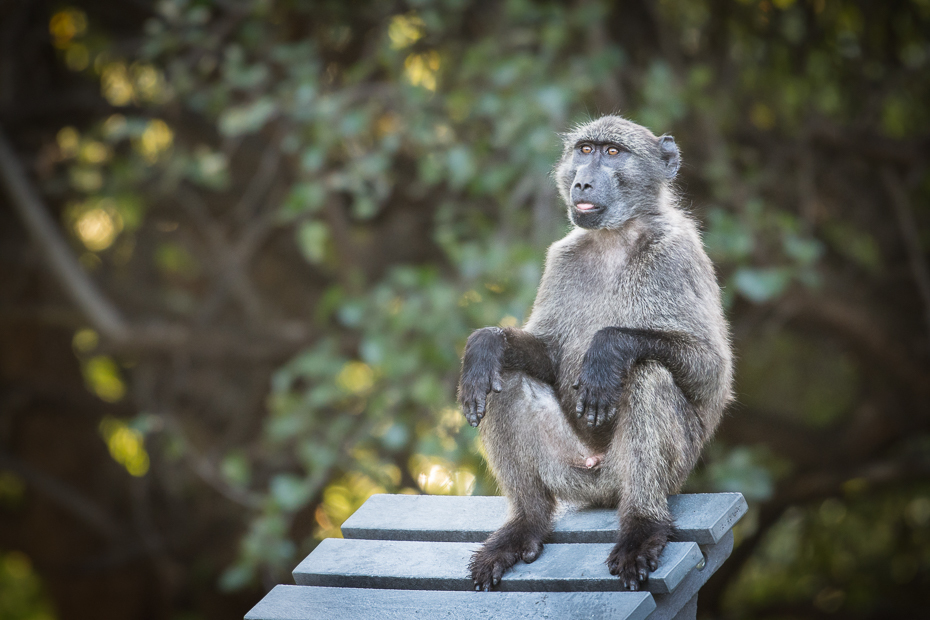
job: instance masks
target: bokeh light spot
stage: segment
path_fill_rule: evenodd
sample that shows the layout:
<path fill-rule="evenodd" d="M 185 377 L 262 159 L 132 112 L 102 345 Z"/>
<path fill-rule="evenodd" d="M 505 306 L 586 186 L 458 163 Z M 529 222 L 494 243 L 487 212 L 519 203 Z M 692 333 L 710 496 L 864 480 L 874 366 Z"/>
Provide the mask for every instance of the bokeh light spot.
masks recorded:
<path fill-rule="evenodd" d="M 82 11 L 74 8 L 68 8 L 57 12 L 51 18 L 49 24 L 49 31 L 53 39 L 54 45 L 60 49 L 65 48 L 72 39 L 83 34 L 86 30 L 87 26 L 86 14 Z"/>
<path fill-rule="evenodd" d="M 476 477 L 474 473 L 465 468 L 455 469 L 452 464 L 441 458 L 423 455 L 416 455 L 411 458 L 410 465 L 410 470 L 422 492 L 433 495 L 470 495 L 474 490 Z"/>
<path fill-rule="evenodd" d="M 56 139 L 62 160 L 73 157 L 78 153 L 80 140 L 80 135 L 74 127 L 68 126 L 61 129 L 56 135 Z"/>
<path fill-rule="evenodd" d="M 136 63 L 131 66 L 130 70 L 134 93 L 141 99 L 145 101 L 158 101 L 164 93 L 165 85 L 165 80 L 163 74 L 153 66 L 149 64 Z"/>
<path fill-rule="evenodd" d="M 435 50 L 421 54 L 411 54 L 405 60 L 405 76 L 410 83 L 415 86 L 420 86 L 428 90 L 435 92 L 437 87 L 437 75 L 440 65 L 440 56 Z"/>
<path fill-rule="evenodd" d="M 375 374 L 372 368 L 363 362 L 357 361 L 353 361 L 345 364 L 336 378 L 337 384 L 344 390 L 352 394 L 360 394 L 368 391 L 373 387 L 375 379 Z"/>
<path fill-rule="evenodd" d="M 98 345 L 99 341 L 99 337 L 96 331 L 90 328 L 86 328 L 77 331 L 73 337 L 72 341 L 72 345 L 75 351 L 79 353 L 88 353 L 94 350 Z"/>
<path fill-rule="evenodd" d="M 129 78 L 126 66 L 123 62 L 113 62 L 104 66 L 102 70 L 101 81 L 101 90 L 102 94 L 111 105 L 119 107 L 127 105 L 131 102 L 134 94 L 133 86 Z"/>
<path fill-rule="evenodd" d="M 92 164 L 99 164 L 108 160 L 111 154 L 109 148 L 101 142 L 97 141 L 89 141 L 82 146 L 79 153 L 80 159 L 84 162 Z"/>
<path fill-rule="evenodd" d="M 388 28 L 388 35 L 391 41 L 391 47 L 395 49 L 402 49 L 410 46 L 422 37 L 425 24 L 416 14 L 411 13 L 406 15 L 398 15 L 392 18 Z"/>
<path fill-rule="evenodd" d="M 74 231 L 87 249 L 95 252 L 104 250 L 111 246 L 116 237 L 122 230 L 122 220 L 108 198 L 98 201 L 97 206 L 80 210 L 74 221 Z"/>
<path fill-rule="evenodd" d="M 511 315 L 506 315 L 508 316 L 503 317 L 499 323 L 499 326 L 504 328 L 515 327 L 517 326 L 519 322 L 517 318 Z"/>
<path fill-rule="evenodd" d="M 117 366 L 113 359 L 107 356 L 94 356 L 85 362 L 82 368 L 86 384 L 98 397 L 107 402 L 117 402 L 125 396 L 126 386 L 121 377 Z"/>
<path fill-rule="evenodd" d="M 144 446 L 142 434 L 131 428 L 125 423 L 115 418 L 105 417 L 100 424 L 99 430 L 113 459 L 122 465 L 130 475 L 137 477 L 143 476 L 149 471 L 150 460 Z"/>
<path fill-rule="evenodd" d="M 135 142 L 135 146 L 138 152 L 150 163 L 154 163 L 158 160 L 159 156 L 169 149 L 173 143 L 174 134 L 167 124 L 163 120 L 157 119 L 153 119 L 148 124 L 139 139 Z"/>
<path fill-rule="evenodd" d="M 459 302 L 459 306 L 464 307 L 474 303 L 480 303 L 483 299 L 481 295 L 478 291 L 472 289 L 472 290 L 467 291 L 460 297 Z"/>

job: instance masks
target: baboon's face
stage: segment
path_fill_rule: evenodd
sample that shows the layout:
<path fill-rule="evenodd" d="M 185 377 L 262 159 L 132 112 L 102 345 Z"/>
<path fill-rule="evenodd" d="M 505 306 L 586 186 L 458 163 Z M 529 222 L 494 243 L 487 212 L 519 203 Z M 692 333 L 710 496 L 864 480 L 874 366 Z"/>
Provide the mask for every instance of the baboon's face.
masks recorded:
<path fill-rule="evenodd" d="M 570 219 L 578 226 L 589 229 L 617 228 L 637 214 L 655 209 L 660 189 L 677 174 L 679 163 L 678 149 L 672 136 L 655 137 L 648 129 L 619 117 L 609 116 L 593 121 L 564 136 L 565 149 L 556 173 L 560 192 L 568 207 Z"/>

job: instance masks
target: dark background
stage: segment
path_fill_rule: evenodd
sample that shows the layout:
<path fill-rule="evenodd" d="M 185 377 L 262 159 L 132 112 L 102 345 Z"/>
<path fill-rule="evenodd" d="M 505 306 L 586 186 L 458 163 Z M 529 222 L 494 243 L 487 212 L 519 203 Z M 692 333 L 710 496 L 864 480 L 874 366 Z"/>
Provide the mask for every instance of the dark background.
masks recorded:
<path fill-rule="evenodd" d="M 930 584 L 930 287 L 927 249 L 930 244 L 930 4 L 925 0 L 869 2 L 834 0 L 685 0 L 559 3 L 435 1 L 394 2 L 9 0 L 0 3 L 0 523 L 0 619 L 240 617 L 373 492 L 494 493 L 474 437 L 453 405 L 460 353 L 469 331 L 482 325 L 518 325 L 529 313 L 546 246 L 568 228 L 548 174 L 559 152 L 558 130 L 611 111 L 676 137 L 686 162 L 678 178 L 685 208 L 700 221 L 724 291 L 738 360 L 737 399 L 686 490 L 741 490 L 752 508 L 737 528 L 737 548 L 700 595 L 700 615 L 723 618 L 925 618 Z"/>

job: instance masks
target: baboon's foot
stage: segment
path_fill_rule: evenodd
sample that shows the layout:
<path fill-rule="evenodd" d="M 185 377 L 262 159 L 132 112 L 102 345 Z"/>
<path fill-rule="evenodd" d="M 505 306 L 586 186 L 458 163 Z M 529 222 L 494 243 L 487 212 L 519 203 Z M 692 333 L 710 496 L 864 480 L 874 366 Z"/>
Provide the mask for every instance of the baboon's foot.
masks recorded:
<path fill-rule="evenodd" d="M 633 591 L 643 589 L 651 571 L 655 571 L 659 565 L 659 558 L 667 543 L 673 529 L 670 524 L 642 519 L 636 519 L 624 527 L 619 541 L 608 556 L 607 563 L 610 573 L 619 577 L 624 588 Z"/>
<path fill-rule="evenodd" d="M 542 551 L 543 545 L 541 540 L 511 534 L 502 536 L 499 540 L 489 541 L 478 551 L 474 554 L 469 565 L 476 591 L 488 591 L 499 585 L 504 572 L 522 559 L 525 563 L 531 563 L 537 559 Z"/>

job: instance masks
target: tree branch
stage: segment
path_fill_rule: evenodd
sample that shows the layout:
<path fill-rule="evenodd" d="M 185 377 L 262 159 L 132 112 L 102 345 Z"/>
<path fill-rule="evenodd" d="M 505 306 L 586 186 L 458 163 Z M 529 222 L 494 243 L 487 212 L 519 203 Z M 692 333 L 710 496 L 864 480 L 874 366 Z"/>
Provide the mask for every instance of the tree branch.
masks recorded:
<path fill-rule="evenodd" d="M 40 247 L 52 270 L 62 285 L 85 316 L 98 331 L 114 341 L 125 341 L 129 334 L 129 329 L 120 311 L 105 298 L 90 278 L 79 265 L 67 243 L 62 237 L 56 224 L 49 215 L 37 193 L 27 180 L 27 175 L 4 134 L 0 130 L 0 179 L 15 209 L 29 232 Z"/>
<path fill-rule="evenodd" d="M 881 177 L 894 209 L 898 225 L 909 259 L 912 274 L 924 306 L 924 318 L 926 323 L 928 339 L 930 337 L 930 271 L 925 260 L 917 225 L 912 212 L 910 202 L 901 180 L 890 167 L 886 165 L 881 170 Z"/>
<path fill-rule="evenodd" d="M 104 538 L 111 541 L 116 541 L 121 538 L 120 533 L 122 529 L 115 521 L 101 509 L 69 485 L 52 477 L 40 472 L 6 452 L 0 450 L 0 468 L 6 469 L 13 472 L 25 480 L 27 484 L 35 490 L 75 516 Z"/>
<path fill-rule="evenodd" d="M 184 431 L 180 422 L 171 414 L 162 413 L 161 417 L 164 421 L 166 427 L 183 441 L 184 447 L 184 461 L 192 472 L 193 472 L 205 483 L 227 499 L 245 508 L 256 509 L 261 506 L 261 498 L 256 494 L 244 489 L 238 489 L 229 484 L 223 479 L 213 461 L 199 452 Z"/>
<path fill-rule="evenodd" d="M 48 262 L 52 271 L 84 317 L 106 340 L 103 346 L 113 351 L 169 351 L 188 346 L 197 355 L 235 356 L 276 359 L 292 351 L 307 339 L 307 331 L 293 322 L 276 325 L 262 324 L 261 334 L 256 334 L 254 338 L 244 338 L 241 332 L 193 329 L 176 323 L 156 322 L 140 325 L 130 325 L 118 308 L 109 301 L 78 263 L 71 249 L 33 187 L 28 182 L 26 173 L 4 134 L 0 130 L 0 183 L 6 190 L 12 205 Z M 232 260 L 236 253 L 224 246 Z"/>
<path fill-rule="evenodd" d="M 225 288 L 227 281 L 231 286 L 249 318 L 258 319 L 265 314 L 265 305 L 242 268 L 242 265 L 217 224 L 210 215 L 200 195 L 181 186 L 176 193 L 179 202 L 185 209 L 203 233 L 216 259 L 215 271 L 221 286 Z"/>
<path fill-rule="evenodd" d="M 281 154 L 277 141 L 272 139 L 262 154 L 257 171 L 248 184 L 239 201 L 233 208 L 232 213 L 237 222 L 245 223 L 253 216 L 257 209 L 261 199 L 270 189 L 280 162 Z"/>
<path fill-rule="evenodd" d="M 785 319 L 793 318 L 808 319 L 822 324 L 842 334 L 874 360 L 880 361 L 880 367 L 891 371 L 917 394 L 923 395 L 930 391 L 925 372 L 902 351 L 900 347 L 884 334 L 879 327 L 879 322 L 867 314 L 838 300 L 799 294 L 787 298 L 779 304 L 778 313 Z"/>
<path fill-rule="evenodd" d="M 114 343 L 103 342 L 99 350 L 115 354 L 147 352 L 152 353 L 183 353 L 200 358 L 221 358 L 277 361 L 305 345 L 309 338 L 309 331 L 289 323 L 258 326 L 262 331 L 228 328 L 191 328 L 171 323 L 153 323 L 135 327 L 127 340 Z"/>

